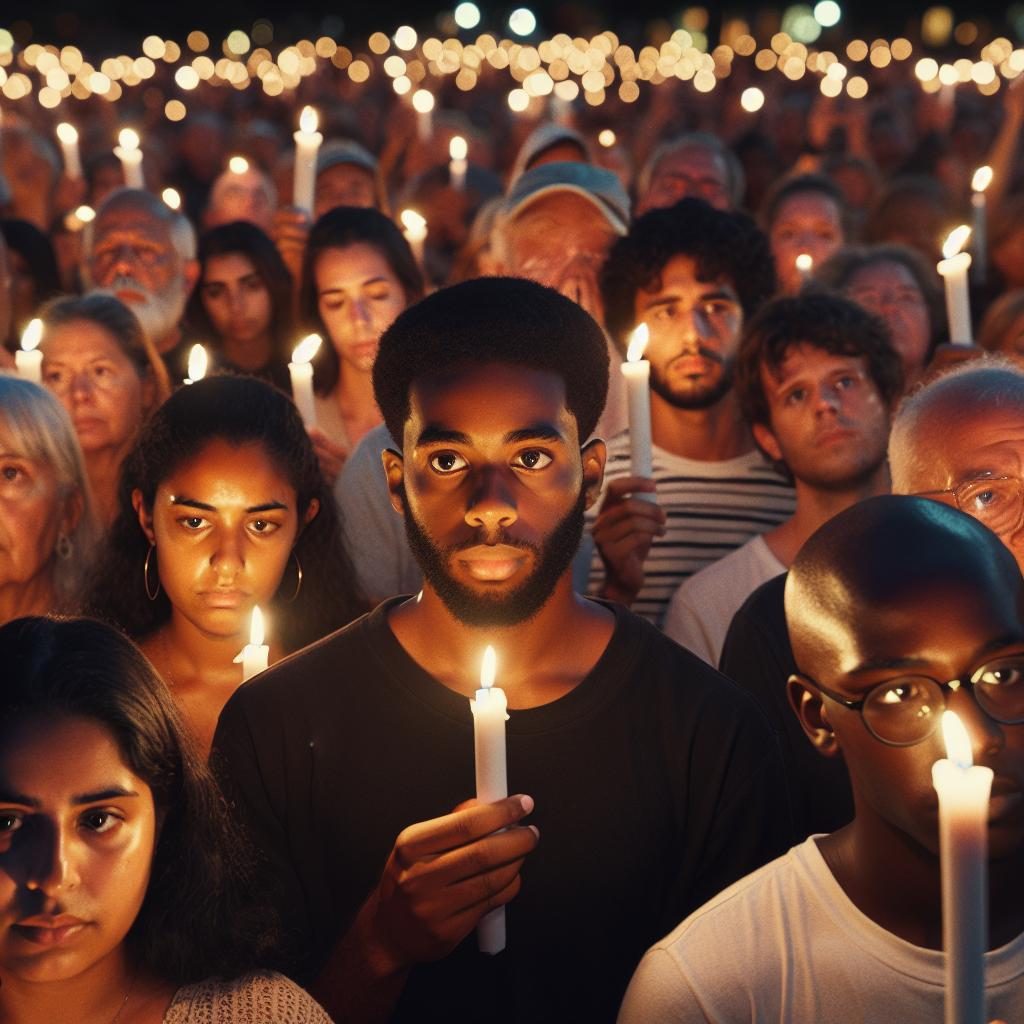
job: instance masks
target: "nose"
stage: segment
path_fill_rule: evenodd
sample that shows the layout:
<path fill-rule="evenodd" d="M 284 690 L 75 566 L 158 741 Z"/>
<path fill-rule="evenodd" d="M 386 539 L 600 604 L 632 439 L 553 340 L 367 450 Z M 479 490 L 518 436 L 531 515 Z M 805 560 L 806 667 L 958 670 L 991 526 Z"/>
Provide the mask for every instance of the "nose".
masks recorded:
<path fill-rule="evenodd" d="M 72 375 L 70 383 L 70 390 L 74 399 L 81 400 L 92 398 L 95 392 L 95 382 L 93 376 L 86 371 L 78 371 Z"/>
<path fill-rule="evenodd" d="M 484 530 L 487 537 L 493 537 L 498 530 L 508 528 L 517 521 L 517 514 L 509 483 L 502 472 L 495 468 L 486 468 L 479 474 L 465 516 L 465 522 L 471 527 Z"/>
<path fill-rule="evenodd" d="M 839 391 L 831 384 L 827 383 L 822 383 L 818 390 L 818 395 L 817 408 L 819 412 L 825 412 L 838 413 L 841 403 L 841 399 Z"/>
<path fill-rule="evenodd" d="M 349 312 L 351 323 L 357 327 L 371 323 L 371 317 L 368 305 L 363 298 L 358 298 L 349 304 Z"/>
<path fill-rule="evenodd" d="M 77 881 L 68 837 L 63 833 L 59 825 L 52 822 L 44 822 L 36 819 L 29 842 L 27 869 L 25 883 L 27 889 L 41 892 L 48 896 L 56 896 L 60 891 L 73 887 Z"/>
<path fill-rule="evenodd" d="M 210 559 L 210 563 L 216 573 L 218 585 L 224 585 L 233 582 L 235 577 L 244 567 L 245 563 L 240 540 L 232 530 L 225 530 L 218 536 L 216 547 Z"/>

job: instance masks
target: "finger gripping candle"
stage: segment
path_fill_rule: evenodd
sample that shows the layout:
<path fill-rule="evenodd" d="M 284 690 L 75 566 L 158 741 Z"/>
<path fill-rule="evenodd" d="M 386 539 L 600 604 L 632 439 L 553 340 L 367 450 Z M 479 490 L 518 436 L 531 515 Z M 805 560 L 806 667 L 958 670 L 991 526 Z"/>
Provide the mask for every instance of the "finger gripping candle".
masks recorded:
<path fill-rule="evenodd" d="M 481 687 L 470 701 L 474 722 L 474 739 L 477 800 L 490 803 L 508 797 L 505 723 L 507 719 L 507 700 L 503 689 L 493 686 L 496 673 L 496 658 L 493 646 L 488 646 L 484 653 L 481 671 Z M 503 950 L 506 944 L 505 911 L 503 906 L 491 911 L 482 918 L 478 926 L 478 941 L 481 952 L 493 955 Z"/>

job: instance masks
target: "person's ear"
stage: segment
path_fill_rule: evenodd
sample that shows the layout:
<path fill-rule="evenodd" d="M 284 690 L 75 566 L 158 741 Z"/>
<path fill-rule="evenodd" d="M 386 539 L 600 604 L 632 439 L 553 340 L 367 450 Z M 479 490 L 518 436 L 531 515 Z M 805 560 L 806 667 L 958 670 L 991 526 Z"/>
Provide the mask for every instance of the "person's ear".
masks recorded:
<path fill-rule="evenodd" d="M 65 501 L 59 529 L 68 537 L 73 534 L 81 518 L 84 508 L 84 499 L 82 493 L 76 489 L 70 493 Z"/>
<path fill-rule="evenodd" d="M 191 295 L 200 275 L 200 262 L 194 259 L 185 261 L 183 265 L 183 276 L 187 287 L 185 293 L 186 297 Z"/>
<path fill-rule="evenodd" d="M 157 405 L 159 404 L 157 398 L 157 386 L 154 375 L 151 371 L 147 371 L 141 378 L 141 402 L 143 413 L 143 419 L 146 419 L 150 413 L 154 412 Z"/>
<path fill-rule="evenodd" d="M 804 732 L 817 751 L 825 756 L 832 757 L 840 755 L 840 747 L 828 717 L 821 693 L 806 682 L 805 678 L 799 674 L 792 674 L 787 681 L 787 696 Z"/>
<path fill-rule="evenodd" d="M 754 423 L 751 428 L 754 439 L 757 444 L 768 456 L 773 462 L 780 462 L 785 461 L 775 436 L 765 424 L 759 423 Z"/>
<path fill-rule="evenodd" d="M 320 503 L 319 499 L 314 497 L 310 501 L 303 518 L 301 526 L 304 528 L 316 518 L 320 511 Z"/>
<path fill-rule="evenodd" d="M 607 447 L 604 441 L 599 438 L 592 438 L 581 450 L 585 498 L 585 508 L 590 509 L 597 501 L 600 496 L 607 457 Z"/>
<path fill-rule="evenodd" d="M 404 463 L 401 455 L 393 449 L 387 448 L 382 452 L 381 456 L 388 488 L 390 504 L 397 513 L 404 515 L 403 491 L 404 485 Z"/>
<path fill-rule="evenodd" d="M 138 518 L 139 524 L 150 545 L 155 545 L 155 534 L 153 526 L 153 521 L 152 512 L 146 508 L 144 499 L 141 490 L 137 488 L 133 490 L 131 497 L 132 504 Z"/>

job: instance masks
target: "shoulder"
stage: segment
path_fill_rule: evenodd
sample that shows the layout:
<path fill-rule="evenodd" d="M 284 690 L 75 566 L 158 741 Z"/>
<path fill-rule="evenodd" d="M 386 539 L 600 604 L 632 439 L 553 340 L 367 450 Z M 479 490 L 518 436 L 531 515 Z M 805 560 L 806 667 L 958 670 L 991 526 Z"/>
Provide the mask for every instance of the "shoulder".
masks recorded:
<path fill-rule="evenodd" d="M 317 1002 L 305 991 L 284 976 L 273 972 L 258 972 L 227 982 L 212 979 L 182 988 L 177 992 L 162 1024 L 330 1024 L 330 1019 Z"/>
<path fill-rule="evenodd" d="M 682 583 L 677 590 L 673 602 L 677 597 L 681 600 L 695 600 L 705 596 L 718 593 L 723 586 L 735 583 L 737 574 L 752 564 L 758 563 L 759 557 L 758 548 L 765 543 L 761 536 L 757 535 L 731 552 L 701 569 Z"/>
<path fill-rule="evenodd" d="M 733 621 L 733 628 L 755 628 L 762 632 L 767 631 L 774 632 L 778 624 L 785 625 L 784 600 L 785 584 L 789 573 L 783 572 L 757 587 L 743 603 L 737 611 Z"/>
<path fill-rule="evenodd" d="M 380 424 L 367 433 L 358 443 L 352 451 L 341 473 L 341 479 L 364 473 L 369 469 L 380 470 L 380 457 L 382 450 L 397 447 L 385 424 Z"/>

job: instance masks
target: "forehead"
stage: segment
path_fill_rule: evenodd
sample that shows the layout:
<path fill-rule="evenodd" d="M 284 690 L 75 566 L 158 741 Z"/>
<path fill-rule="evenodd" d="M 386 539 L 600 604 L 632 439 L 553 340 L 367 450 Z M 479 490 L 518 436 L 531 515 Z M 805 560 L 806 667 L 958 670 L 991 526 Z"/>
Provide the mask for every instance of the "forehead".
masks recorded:
<path fill-rule="evenodd" d="M 697 262 L 693 256 L 678 254 L 669 259 L 659 274 L 646 289 L 642 289 L 637 295 L 638 301 L 648 301 L 663 295 L 672 294 L 681 296 L 689 294 L 695 297 L 712 292 L 726 292 L 735 296 L 735 290 L 730 280 L 724 276 L 708 281 L 699 280 L 697 276 Z"/>
<path fill-rule="evenodd" d="M 922 482 L 914 485 L 915 489 L 942 488 L 984 475 L 1021 475 L 1024 468 L 1024 407 L 979 409 L 956 412 L 947 403 L 930 411 L 915 439 L 928 454 L 929 459 L 919 459 Z"/>
<path fill-rule="evenodd" d="M 170 247 L 171 239 L 169 228 L 167 224 L 141 210 L 128 207 L 113 210 L 105 213 L 97 220 L 94 237 L 96 246 L 112 238 L 129 236 L 145 239 L 161 246 Z"/>
<path fill-rule="evenodd" d="M 47 329 L 42 348 L 45 358 L 49 359 L 69 357 L 92 358 L 98 355 L 121 355 L 122 350 L 115 337 L 104 327 L 90 320 L 83 319 L 70 321 Z"/>
<path fill-rule="evenodd" d="M 587 230 L 593 231 L 604 230 L 610 237 L 613 233 L 612 226 L 593 202 L 572 191 L 557 191 L 545 195 L 531 203 L 508 224 L 508 230 L 512 235 L 529 233 L 555 225 L 574 225 L 574 231 Z M 551 238 L 552 243 L 564 246 L 566 238 Z"/>
<path fill-rule="evenodd" d="M 204 277 L 207 281 L 214 277 L 221 278 L 246 276 L 256 271 L 254 261 L 246 254 L 242 252 L 230 252 L 209 256 L 206 262 L 204 272 Z"/>
<path fill-rule="evenodd" d="M 917 282 L 910 270 L 903 263 L 892 261 L 884 261 L 866 266 L 858 270 L 850 276 L 845 287 L 849 290 L 879 288 L 891 286 L 904 287 L 911 287 L 919 291 Z"/>
<path fill-rule="evenodd" d="M 795 193 L 783 200 L 776 213 L 776 222 L 791 219 L 814 218 L 825 218 L 829 220 L 837 220 L 839 216 L 838 206 L 833 198 L 818 191 L 804 191 Z"/>
<path fill-rule="evenodd" d="M 374 182 L 373 174 L 367 169 L 355 164 L 347 163 L 340 163 L 325 169 L 317 175 L 316 181 L 317 187 L 342 187 L 357 183 L 361 183 L 372 189 Z"/>
<path fill-rule="evenodd" d="M 383 278 L 394 284 L 399 284 L 386 259 L 379 249 L 368 243 L 361 242 L 341 247 L 331 247 L 323 250 L 316 257 L 315 272 L 318 286 L 322 289 L 353 281 L 360 283 L 365 280 Z"/>
<path fill-rule="evenodd" d="M 271 498 L 282 501 L 289 495 L 294 496 L 294 491 L 288 476 L 271 457 L 262 445 L 256 442 L 234 445 L 219 438 L 209 442 L 206 446 L 175 468 L 160 484 L 160 490 L 168 494 L 195 498 L 214 505 L 225 505 L 239 502 L 248 505 L 258 505 Z"/>
<path fill-rule="evenodd" d="M 726 174 L 726 163 L 721 155 L 703 146 L 693 146 L 678 149 L 668 153 L 659 160 L 652 175 L 656 179 L 664 176 L 675 175 L 706 176 L 724 181 Z"/>
<path fill-rule="evenodd" d="M 837 371 L 864 367 L 864 360 L 863 356 L 832 353 L 818 347 L 802 342 L 794 342 L 786 349 L 782 360 L 777 368 L 769 368 L 763 361 L 761 365 L 763 374 L 776 383 L 781 383 L 796 377 L 807 375 L 813 376 L 824 375 Z"/>

